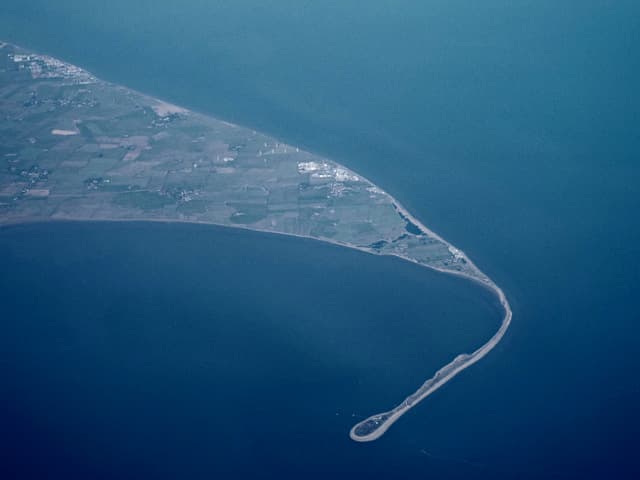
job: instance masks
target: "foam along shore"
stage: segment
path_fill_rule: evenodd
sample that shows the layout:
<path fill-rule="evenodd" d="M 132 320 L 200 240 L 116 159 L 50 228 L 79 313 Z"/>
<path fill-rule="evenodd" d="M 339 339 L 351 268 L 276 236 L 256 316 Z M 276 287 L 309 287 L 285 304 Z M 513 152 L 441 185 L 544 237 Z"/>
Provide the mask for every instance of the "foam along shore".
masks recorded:
<path fill-rule="evenodd" d="M 352 428 L 350 435 L 354 441 L 374 441 L 407 411 L 492 350 L 503 337 L 511 322 L 512 312 L 503 291 L 461 251 L 422 224 L 394 198 L 366 178 L 333 161 L 252 130 L 198 113 L 98 79 L 82 68 L 0 42 L 0 84 L 13 86 L 0 101 L 5 116 L 0 121 L 0 141 L 7 152 L 8 172 L 0 178 L 0 226 L 26 222 L 63 220 L 180 222 L 216 225 L 314 239 L 378 255 L 394 256 L 437 271 L 469 279 L 493 291 L 505 311 L 500 328 L 489 341 L 470 354 L 459 355 L 392 410 L 369 417 Z M 59 107 L 54 100 L 63 92 L 71 107 Z M 13 124 L 17 121 L 30 128 L 16 129 Z M 57 127 L 75 125 L 74 131 Z M 35 92 L 39 102 L 31 101 Z"/>

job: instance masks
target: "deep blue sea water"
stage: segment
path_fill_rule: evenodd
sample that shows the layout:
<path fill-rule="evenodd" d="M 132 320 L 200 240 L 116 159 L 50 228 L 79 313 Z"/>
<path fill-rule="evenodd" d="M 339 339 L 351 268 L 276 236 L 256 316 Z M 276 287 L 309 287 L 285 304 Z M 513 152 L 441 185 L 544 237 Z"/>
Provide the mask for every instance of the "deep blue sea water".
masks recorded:
<path fill-rule="evenodd" d="M 398 259 L 378 257 L 318 242 L 219 228 L 177 224 L 65 223 L 21 226 L 0 230 L 0 251 L 4 252 L 0 288 L 3 293 L 3 334 L 0 341 L 0 398 L 3 441 L 3 470 L 47 476 L 83 477 L 178 478 L 219 474 L 274 478 L 296 474 L 306 478 L 325 478 L 330 472 L 357 473 L 383 479 L 400 469 L 446 468 L 448 461 L 431 458 L 425 454 L 449 421 L 422 414 L 399 423 L 396 434 L 369 446 L 350 441 L 347 431 L 360 419 L 396 404 L 460 350 L 471 350 L 495 331 L 500 320 L 500 306 L 488 290 L 464 280 L 444 276 Z"/>
<path fill-rule="evenodd" d="M 496 478 L 496 471 L 517 478 L 635 478 L 640 472 L 636 456 L 640 435 L 640 362 L 637 358 L 640 314 L 638 295 L 640 240 L 640 94 L 640 3 L 631 0 L 531 1 L 303 1 L 68 1 L 5 0 L 0 7 L 0 37 L 78 63 L 102 77 L 272 134 L 340 161 L 384 187 L 425 223 L 471 256 L 506 291 L 515 312 L 512 328 L 497 349 L 397 425 L 377 444 L 356 446 L 324 440 L 313 453 L 334 473 L 375 469 L 383 479 L 389 471 L 434 478 Z M 483 339 L 482 322 L 472 315 L 461 325 L 430 317 L 438 332 L 427 340 L 428 349 L 464 346 L 468 335 Z M 131 458 L 145 458 L 143 435 L 166 438 L 167 449 L 192 442 L 207 429 L 175 428 L 173 437 L 151 430 L 131 433 Z M 224 458 L 260 473 L 271 470 L 239 447 Z M 86 445 L 77 460 L 89 463 L 110 446 L 95 447 L 77 432 L 68 446 Z M 286 433 L 260 438 L 260 444 L 298 446 L 304 441 Z M 356 256 L 390 272 L 379 274 L 380 283 L 396 285 L 393 263 Z M 252 297 L 274 320 L 284 315 L 283 305 Z M 232 267 L 243 278 L 253 278 L 260 267 L 237 260 Z M 208 472 L 202 449 L 193 449 L 193 472 Z M 272 240 L 274 250 L 293 253 L 297 240 Z M 312 256 L 323 257 L 326 248 L 315 243 L 298 248 Z M 291 457 L 317 472 L 316 464 L 295 450 Z M 338 384 L 343 366 L 324 377 L 327 384 Z M 449 278 L 425 275 L 433 289 Z M 422 367 L 406 370 L 407 380 L 422 376 Z M 377 390 L 375 404 L 397 398 Z M 405 361 L 389 362 L 383 369 L 409 368 Z M 288 257 L 294 270 L 305 257 L 300 254 Z M 34 401 L 31 415 L 46 414 L 45 408 Z M 227 334 L 252 339 L 244 327 Z M 240 295 L 241 281 L 228 288 L 229 295 Z M 173 242 L 171 235 L 158 234 L 158 244 Z M 188 309 L 189 301 L 174 299 L 175 308 Z M 263 454 L 277 464 L 285 463 L 278 454 Z M 42 395 L 51 395 L 55 387 L 43 384 Z M 335 264 L 351 265 L 349 254 Z M 299 368 L 313 371 L 312 360 Z M 417 341 L 409 334 L 398 343 Z M 35 275 L 28 280 L 45 288 Z M 97 282 L 92 290 L 109 290 Z M 113 423 L 123 421 L 113 410 Z M 411 457 L 423 448 L 421 460 Z M 211 243 L 222 234 L 210 233 Z M 124 433 L 126 424 L 112 428 Z M 54 268 L 42 262 L 43 272 Z M 335 432 L 327 426 L 327 440 Z"/>

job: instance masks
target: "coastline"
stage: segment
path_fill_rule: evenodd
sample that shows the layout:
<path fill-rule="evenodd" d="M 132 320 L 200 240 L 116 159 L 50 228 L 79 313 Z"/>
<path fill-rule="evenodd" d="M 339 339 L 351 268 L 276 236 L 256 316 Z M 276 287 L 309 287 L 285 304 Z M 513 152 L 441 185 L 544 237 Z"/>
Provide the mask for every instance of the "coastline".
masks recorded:
<path fill-rule="evenodd" d="M 72 221 L 189 223 L 240 229 L 310 239 L 357 250 L 374 255 L 394 256 L 406 261 L 440 272 L 454 275 L 471 280 L 490 290 L 495 294 L 504 310 L 504 315 L 500 327 L 490 339 L 470 354 L 462 354 L 438 370 L 435 375 L 428 379 L 413 393 L 391 410 L 373 415 L 353 426 L 350 432 L 351 439 L 358 442 L 372 441 L 383 435 L 403 414 L 443 386 L 458 374 L 483 358 L 501 341 L 512 320 L 512 311 L 506 296 L 502 290 L 468 258 L 465 253 L 428 228 L 417 219 L 392 196 L 358 173 L 332 160 L 336 167 L 356 176 L 364 182 L 378 189 L 391 203 L 398 214 L 413 224 L 425 236 L 435 240 L 446 246 L 455 258 L 463 260 L 471 271 L 464 271 L 432 265 L 396 250 L 388 251 L 338 240 L 319 235 L 315 236 L 260 227 L 249 224 L 231 224 L 191 218 L 150 218 L 142 216 L 132 216 L 123 218 L 95 215 L 84 216 L 80 215 L 44 216 L 28 216 L 0 219 L 0 228 L 16 224 Z M 214 116 L 183 109 L 137 91 L 101 80 L 95 80 L 102 84 L 120 89 L 140 96 L 159 107 L 175 109 L 201 117 L 215 120 L 235 128 L 244 128 L 221 120 Z"/>
<path fill-rule="evenodd" d="M 412 408 L 442 387 L 460 373 L 482 359 L 494 349 L 502 339 L 509 327 L 512 319 L 512 311 L 504 291 L 486 276 L 487 282 L 463 272 L 444 269 L 422 263 L 406 256 L 389 253 L 383 253 L 356 245 L 323 238 L 265 230 L 239 225 L 234 226 L 193 220 L 136 217 L 123 219 L 102 217 L 70 218 L 27 218 L 11 222 L 0 223 L 0 229 L 21 224 L 43 223 L 86 222 L 90 221 L 101 222 L 136 222 L 175 223 L 205 225 L 234 229 L 240 229 L 269 234 L 307 239 L 352 249 L 378 256 L 393 256 L 401 259 L 438 272 L 462 277 L 486 288 L 496 295 L 505 313 L 499 328 L 490 339 L 470 354 L 460 354 L 449 363 L 440 368 L 433 376 L 429 378 L 413 393 L 408 396 L 393 409 L 372 415 L 354 425 L 349 432 L 350 438 L 357 442 L 370 442 L 379 438 L 398 420 Z M 392 197 L 398 209 L 420 228 L 434 236 L 447 245 L 452 245 L 429 229 L 413 216 Z M 375 423 L 375 429 L 365 434 L 358 434 L 357 430 L 366 424 Z M 469 263 L 473 264 L 463 252 L 461 252 Z M 383 422 L 380 417 L 386 417 Z"/>
<path fill-rule="evenodd" d="M 493 292 L 497 297 L 504 311 L 504 316 L 497 332 L 485 343 L 470 354 L 460 354 L 449 363 L 440 368 L 432 377 L 428 379 L 412 394 L 408 396 L 399 404 L 391 410 L 372 415 L 353 426 L 349 434 L 351 439 L 358 442 L 367 442 L 376 440 L 384 434 L 400 417 L 436 391 L 460 373 L 482 359 L 495 348 L 504 336 L 510 325 L 513 314 L 509 303 L 504 291 L 473 263 L 463 251 L 456 249 L 469 264 L 484 276 L 483 280 L 466 273 L 435 267 L 401 255 L 389 254 L 410 262 L 444 273 L 459 276 L 479 284 Z M 394 197 L 390 195 L 397 209 L 426 234 L 430 235 L 450 247 L 455 248 L 452 244 L 428 228 L 401 205 Z M 371 423 L 375 424 L 371 433 L 359 434 L 358 430 Z M 440 377 L 442 371 L 446 373 Z"/>

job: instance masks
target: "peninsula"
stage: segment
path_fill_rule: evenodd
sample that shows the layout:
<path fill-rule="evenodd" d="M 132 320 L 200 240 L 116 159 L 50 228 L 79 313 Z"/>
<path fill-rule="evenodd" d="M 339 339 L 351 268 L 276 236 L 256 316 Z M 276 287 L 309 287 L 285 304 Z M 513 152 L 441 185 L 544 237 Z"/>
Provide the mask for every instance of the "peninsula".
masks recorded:
<path fill-rule="evenodd" d="M 379 255 L 392 255 L 428 268 L 463 277 L 483 285 L 495 293 L 505 311 L 501 326 L 489 341 L 470 354 L 459 355 L 392 410 L 369 417 L 352 428 L 349 436 L 356 441 L 376 440 L 404 413 L 491 351 L 504 336 L 513 315 L 503 291 L 462 252 L 418 221 L 393 197 L 362 176 L 337 163 L 252 130 L 178 107 L 126 88 L 102 81 L 79 67 L 5 43 L 0 45 L 0 226 L 26 222 L 64 220 L 123 221 L 130 220 L 204 223 L 312 238 Z"/>

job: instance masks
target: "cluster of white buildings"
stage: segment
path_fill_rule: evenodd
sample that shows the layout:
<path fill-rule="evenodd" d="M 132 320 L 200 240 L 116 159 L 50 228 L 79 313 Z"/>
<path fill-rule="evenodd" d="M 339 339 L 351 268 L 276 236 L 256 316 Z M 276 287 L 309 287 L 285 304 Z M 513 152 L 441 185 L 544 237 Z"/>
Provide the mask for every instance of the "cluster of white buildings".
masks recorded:
<path fill-rule="evenodd" d="M 49 78 L 60 78 L 68 80 L 77 85 L 96 83 L 97 79 L 88 72 L 76 66 L 69 64 L 48 56 L 33 54 L 9 54 L 9 57 L 16 63 L 20 64 L 20 68 L 27 68 L 34 79 Z"/>
<path fill-rule="evenodd" d="M 335 167 L 326 162 L 321 163 L 313 161 L 307 162 L 298 162 L 298 172 L 301 174 L 310 173 L 310 178 L 325 179 L 332 179 L 338 182 L 356 182 L 360 180 L 359 177 L 343 167 Z"/>

